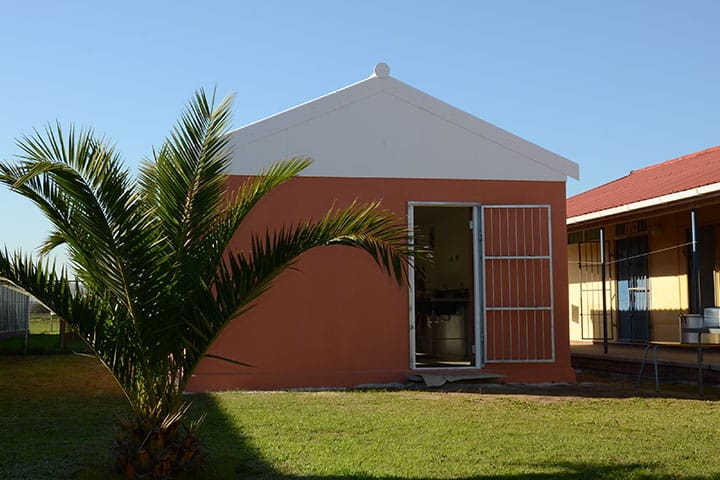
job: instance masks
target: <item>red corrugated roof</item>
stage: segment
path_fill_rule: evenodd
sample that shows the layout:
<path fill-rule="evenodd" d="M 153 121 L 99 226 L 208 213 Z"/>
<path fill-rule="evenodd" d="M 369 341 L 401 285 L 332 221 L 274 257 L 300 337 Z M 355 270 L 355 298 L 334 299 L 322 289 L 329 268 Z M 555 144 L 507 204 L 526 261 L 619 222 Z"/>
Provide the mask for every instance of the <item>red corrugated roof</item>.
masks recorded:
<path fill-rule="evenodd" d="M 702 186 L 720 182 L 720 146 L 716 146 L 641 169 L 632 171 L 626 176 L 574 196 L 567 200 L 567 217 L 570 218 L 654 198 L 668 194 L 679 192 Z"/>

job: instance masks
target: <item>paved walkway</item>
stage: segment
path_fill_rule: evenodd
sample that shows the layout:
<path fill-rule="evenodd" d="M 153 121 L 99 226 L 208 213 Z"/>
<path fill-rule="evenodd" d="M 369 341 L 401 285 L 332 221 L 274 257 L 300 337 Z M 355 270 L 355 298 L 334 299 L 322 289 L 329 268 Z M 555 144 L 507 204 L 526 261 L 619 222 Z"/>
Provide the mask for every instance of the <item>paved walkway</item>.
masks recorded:
<path fill-rule="evenodd" d="M 637 376 L 640 370 L 641 361 L 647 345 L 639 344 L 622 344 L 610 343 L 608 353 L 604 354 L 602 342 L 595 344 L 571 345 L 572 363 L 573 367 L 580 371 L 619 374 Z M 697 348 L 688 347 L 680 348 L 669 346 L 662 346 L 657 349 L 657 355 L 659 375 L 661 381 L 697 382 L 698 368 Z M 720 345 L 715 347 L 703 349 L 703 379 L 709 385 L 720 384 Z M 643 373 L 646 378 L 654 376 L 653 356 L 652 350 L 648 353 Z"/>
<path fill-rule="evenodd" d="M 573 356 L 584 356 L 603 357 L 611 359 L 620 359 L 634 361 L 639 364 L 646 348 L 645 344 L 622 344 L 610 343 L 607 356 L 604 352 L 602 343 L 594 344 L 571 345 L 571 351 Z M 669 362 L 680 364 L 687 364 L 691 367 L 697 367 L 697 352 L 695 348 L 678 348 L 660 347 L 657 351 L 658 361 Z M 709 349 L 705 349 L 703 355 L 703 365 L 712 369 L 720 370 L 720 344 L 715 348 Z M 650 360 L 652 360 L 651 354 L 649 354 Z"/>

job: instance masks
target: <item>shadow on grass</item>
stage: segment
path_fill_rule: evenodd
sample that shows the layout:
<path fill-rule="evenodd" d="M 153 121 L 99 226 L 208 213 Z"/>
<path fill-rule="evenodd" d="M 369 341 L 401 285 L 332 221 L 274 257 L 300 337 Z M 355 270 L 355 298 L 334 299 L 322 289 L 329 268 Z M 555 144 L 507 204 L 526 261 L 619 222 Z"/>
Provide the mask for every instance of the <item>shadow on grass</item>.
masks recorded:
<path fill-rule="evenodd" d="M 283 478 L 272 476 L 275 472 L 272 465 L 265 461 L 259 451 L 250 444 L 249 439 L 238 430 L 226 413 L 218 404 L 212 395 L 204 393 L 190 395 L 192 403 L 191 414 L 196 417 L 205 412 L 207 416 L 200 428 L 200 435 L 208 450 L 207 464 L 202 473 L 204 478 L 210 479 L 255 478 L 263 478 L 262 475 L 272 475 L 266 478 Z M 259 474 L 261 477 L 252 477 Z"/>
<path fill-rule="evenodd" d="M 514 384 L 448 383 L 438 388 L 428 388 L 428 391 L 488 394 L 568 397 L 595 399 L 655 398 L 720 400 L 720 389 L 717 385 L 705 384 L 703 390 L 703 397 L 699 396 L 698 385 L 693 381 L 684 383 L 672 382 L 661 382 L 660 391 L 656 393 L 654 377 L 643 376 L 638 384 L 637 376 L 592 374 L 578 372 L 577 377 L 577 383 Z"/>
<path fill-rule="evenodd" d="M 29 335 L 27 343 L 27 352 L 26 349 L 26 340 L 24 335 L 18 335 L 4 338 L 0 338 L 0 355 L 31 355 L 62 354 L 75 352 L 86 353 L 91 352 L 84 342 L 73 335 L 67 334 L 63 348 L 61 348 L 60 335 L 44 333 Z"/>
<path fill-rule="evenodd" d="M 715 401 L 720 400 L 720 388 L 713 386 L 705 386 L 703 390 L 703 397 L 699 396 L 698 389 L 695 385 L 677 384 L 662 385 L 660 392 L 656 392 L 654 385 L 644 384 L 639 385 L 605 386 L 578 384 L 579 385 L 546 386 L 520 385 L 489 385 L 480 387 L 469 385 L 448 386 L 442 389 L 427 389 L 433 392 L 448 392 L 505 395 L 598 399 L 658 398 L 685 400 L 696 400 Z"/>
<path fill-rule="evenodd" d="M 372 480 L 420 480 L 437 478 L 452 480 L 517 480 L 521 479 L 540 480 L 626 479 L 641 480 L 708 480 L 716 477 L 711 474 L 707 476 L 667 474 L 655 472 L 657 467 L 651 464 L 633 463 L 621 463 L 609 465 L 578 462 L 550 462 L 526 465 L 526 469 L 538 471 L 533 473 L 503 474 L 482 474 L 466 476 L 447 476 L 440 470 L 417 476 L 374 475 L 360 472 L 347 474 L 307 475 L 288 474 L 277 470 L 275 466 L 264 458 L 260 451 L 251 445 L 250 439 L 237 430 L 231 418 L 218 404 L 212 395 L 196 393 L 193 397 L 193 407 L 198 412 L 205 411 L 207 416 L 201 433 L 208 447 L 209 453 L 206 469 L 202 473 L 202 477 L 210 480 L 229 479 L 280 480 L 305 479 Z"/>

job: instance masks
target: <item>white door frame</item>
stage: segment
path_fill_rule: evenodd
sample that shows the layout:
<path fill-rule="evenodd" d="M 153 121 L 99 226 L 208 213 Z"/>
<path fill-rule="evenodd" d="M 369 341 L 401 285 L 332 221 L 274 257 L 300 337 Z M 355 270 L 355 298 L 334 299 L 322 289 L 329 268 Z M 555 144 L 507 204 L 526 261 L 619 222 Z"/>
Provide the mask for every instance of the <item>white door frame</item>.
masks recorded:
<path fill-rule="evenodd" d="M 414 245 L 414 207 L 459 207 L 472 209 L 472 232 L 473 242 L 472 246 L 473 258 L 473 303 L 474 347 L 473 351 L 474 363 L 466 366 L 448 367 L 428 367 L 434 371 L 452 369 L 482 368 L 484 364 L 485 342 L 484 336 L 485 332 L 485 290 L 482 276 L 481 257 L 483 251 L 482 223 L 480 219 L 481 204 L 476 202 L 449 202 L 427 201 L 408 201 L 407 220 L 410 233 L 410 244 Z M 410 257 L 408 264 L 409 305 L 410 369 L 416 369 L 415 301 L 414 257 Z"/>

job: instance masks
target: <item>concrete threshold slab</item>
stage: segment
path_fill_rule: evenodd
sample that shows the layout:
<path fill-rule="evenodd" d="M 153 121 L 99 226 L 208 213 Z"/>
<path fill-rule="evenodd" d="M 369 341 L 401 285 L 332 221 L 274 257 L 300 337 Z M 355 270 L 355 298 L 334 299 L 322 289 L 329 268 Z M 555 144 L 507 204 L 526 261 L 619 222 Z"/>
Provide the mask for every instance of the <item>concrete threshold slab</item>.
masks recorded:
<path fill-rule="evenodd" d="M 497 380 L 505 377 L 504 375 L 489 373 L 461 374 L 424 373 L 421 373 L 410 377 L 409 380 L 414 381 L 419 381 L 420 379 L 429 387 L 438 387 L 447 383 L 460 382 L 479 382 L 493 380 Z"/>

